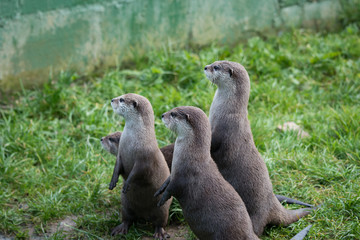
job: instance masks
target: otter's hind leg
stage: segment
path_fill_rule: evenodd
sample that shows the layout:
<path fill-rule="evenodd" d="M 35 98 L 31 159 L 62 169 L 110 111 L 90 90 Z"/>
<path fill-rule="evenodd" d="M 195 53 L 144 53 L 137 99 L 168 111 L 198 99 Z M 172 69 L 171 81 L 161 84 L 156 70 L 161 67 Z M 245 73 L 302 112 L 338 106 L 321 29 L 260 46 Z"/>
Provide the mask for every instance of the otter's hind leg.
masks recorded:
<path fill-rule="evenodd" d="M 156 208 L 152 210 L 151 217 L 151 221 L 153 225 L 155 228 L 154 238 L 162 240 L 170 237 L 170 235 L 166 233 L 164 229 L 167 223 L 168 219 L 170 205 L 172 201 L 172 197 L 169 201 L 165 202 L 165 204 L 160 207 L 156 207 Z M 160 199 L 159 195 L 156 200 Z"/>
<path fill-rule="evenodd" d="M 170 238 L 170 235 L 166 233 L 163 227 L 161 227 L 157 226 L 156 228 L 155 226 L 155 231 L 154 235 L 153 235 L 155 239 L 164 240 L 167 238 Z"/>
<path fill-rule="evenodd" d="M 123 209 L 122 214 L 122 223 L 114 228 L 111 233 L 112 237 L 113 236 L 120 234 L 125 235 L 127 234 L 130 227 L 133 223 L 134 222 L 133 217 L 130 217 L 127 213 L 123 213 L 125 212 Z"/>
<path fill-rule="evenodd" d="M 122 215 L 122 223 L 114 228 L 111 233 L 112 237 L 113 236 L 120 234 L 126 235 L 127 234 L 130 227 L 132 225 L 136 218 L 135 215 L 131 209 L 127 207 L 128 205 L 126 197 L 122 194 L 121 197 L 122 207 L 121 211 Z"/>
<path fill-rule="evenodd" d="M 252 217 L 250 216 L 252 222 L 253 228 L 254 233 L 258 236 L 261 236 L 263 232 L 266 225 L 265 219 L 260 215 L 256 215 Z"/>
<path fill-rule="evenodd" d="M 128 230 L 132 223 L 128 221 L 124 221 L 119 225 L 117 226 L 112 230 L 111 235 L 114 236 L 119 234 L 126 235 L 128 232 Z"/>

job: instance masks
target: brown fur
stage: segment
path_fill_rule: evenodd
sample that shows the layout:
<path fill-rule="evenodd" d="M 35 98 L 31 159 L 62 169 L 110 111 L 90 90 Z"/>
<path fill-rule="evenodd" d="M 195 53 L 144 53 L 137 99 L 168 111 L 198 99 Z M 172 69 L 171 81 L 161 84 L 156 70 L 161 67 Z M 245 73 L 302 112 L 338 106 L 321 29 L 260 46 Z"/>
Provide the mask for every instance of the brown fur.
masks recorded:
<path fill-rule="evenodd" d="M 213 239 L 221 240 L 226 239 L 258 239 L 252 228 L 252 224 L 243 202 L 232 186 L 225 180 L 218 170 L 216 164 L 212 159 L 210 154 L 211 134 L 210 124 L 204 112 L 198 108 L 192 107 L 179 107 L 171 110 L 163 115 L 163 120 L 166 126 L 176 133 L 178 136 L 175 143 L 171 175 L 156 194 L 164 193 L 159 205 L 163 204 L 172 196 L 177 198 L 182 208 L 185 219 L 196 236 L 200 239 L 212 240 Z"/>
<path fill-rule="evenodd" d="M 165 146 L 161 148 L 160 149 L 162 153 L 164 156 L 165 160 L 167 163 L 170 170 L 171 171 L 172 160 L 173 156 L 174 148 L 174 144 L 170 144 L 170 145 Z"/>
<path fill-rule="evenodd" d="M 125 118 L 125 126 L 119 144 L 119 149 L 112 179 L 109 188 L 113 189 L 116 185 L 120 173 L 125 180 L 121 196 L 122 210 L 122 224 L 118 226 L 112 231 L 112 235 L 119 234 L 126 234 L 131 224 L 138 219 L 144 219 L 152 223 L 155 227 L 155 232 L 154 237 L 158 239 L 165 239 L 167 235 L 163 228 L 167 223 L 170 201 L 160 208 L 156 206 L 160 198 L 154 198 L 153 196 L 156 191 L 167 178 L 170 173 L 164 158 L 157 145 L 154 126 L 154 114 L 150 102 L 145 98 L 139 95 L 133 94 L 128 94 L 112 99 L 112 106 L 115 112 Z"/>
<path fill-rule="evenodd" d="M 113 155 L 117 156 L 119 144 L 122 132 L 115 132 L 101 138 L 101 144 L 104 149 Z M 160 150 L 164 156 L 165 160 L 166 161 L 169 168 L 171 171 L 171 165 L 174 148 L 174 144 L 171 144 L 164 147 L 160 148 Z"/>
<path fill-rule="evenodd" d="M 116 133 L 112 133 L 106 136 L 101 138 L 101 144 L 104 149 L 110 153 L 115 156 L 117 156 L 119 144 L 121 136 L 122 133 L 120 132 L 114 132 Z"/>
<path fill-rule="evenodd" d="M 259 236 L 263 233 L 264 227 L 268 224 L 283 225 L 287 225 L 296 221 L 302 217 L 310 213 L 309 209 L 287 210 L 281 205 L 274 195 L 272 186 L 266 166 L 254 143 L 252 134 L 247 116 L 247 109 L 250 90 L 250 81 L 247 72 L 243 66 L 238 63 L 225 61 L 218 61 L 205 67 L 205 73 L 209 79 L 218 86 L 210 111 L 209 119 L 211 124 L 212 133 L 211 154 L 224 178 L 232 185 L 242 198 L 252 221 L 253 226 L 255 233 Z"/>
<path fill-rule="evenodd" d="M 116 132 L 101 138 L 101 143 L 104 149 L 116 156 L 117 156 L 118 149 L 119 143 L 121 136 L 121 132 Z M 168 166 L 171 172 L 171 166 L 174 148 L 174 144 L 171 144 L 161 148 L 160 149 L 163 154 Z M 314 207 L 313 205 L 306 203 L 293 199 L 280 195 L 275 195 L 277 199 L 281 202 L 284 202 L 288 204 L 296 204 L 305 206 L 310 207 Z"/>

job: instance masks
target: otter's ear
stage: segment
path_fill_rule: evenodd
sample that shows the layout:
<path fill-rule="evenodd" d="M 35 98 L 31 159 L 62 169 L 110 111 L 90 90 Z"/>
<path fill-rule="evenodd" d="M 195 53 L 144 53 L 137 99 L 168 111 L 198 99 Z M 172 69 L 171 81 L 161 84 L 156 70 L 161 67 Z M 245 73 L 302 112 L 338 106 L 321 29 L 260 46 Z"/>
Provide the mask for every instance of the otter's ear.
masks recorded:
<path fill-rule="evenodd" d="M 188 114 L 186 114 L 185 117 L 188 122 L 189 122 L 190 118 L 190 115 Z"/>
<path fill-rule="evenodd" d="M 233 72 L 234 72 L 232 68 L 229 68 L 229 74 L 231 78 L 233 74 Z"/>
<path fill-rule="evenodd" d="M 136 102 L 135 100 L 133 103 L 134 108 L 137 108 L 138 104 L 137 100 Z"/>

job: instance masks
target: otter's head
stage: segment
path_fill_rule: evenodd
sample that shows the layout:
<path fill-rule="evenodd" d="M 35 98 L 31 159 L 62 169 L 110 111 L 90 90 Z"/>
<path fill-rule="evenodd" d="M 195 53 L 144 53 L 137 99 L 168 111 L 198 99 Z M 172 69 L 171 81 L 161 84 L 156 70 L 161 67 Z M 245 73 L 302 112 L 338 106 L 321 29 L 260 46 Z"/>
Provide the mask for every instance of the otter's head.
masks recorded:
<path fill-rule="evenodd" d="M 205 113 L 200 109 L 195 107 L 189 106 L 184 106 L 180 107 L 177 107 L 167 112 L 162 115 L 162 120 L 166 126 L 168 128 L 174 132 L 180 137 L 186 137 L 190 139 L 194 139 L 194 143 L 208 144 L 210 147 L 211 137 L 211 130 L 209 121 Z"/>
<path fill-rule="evenodd" d="M 113 133 L 101 138 L 101 144 L 104 149 L 110 153 L 116 156 L 117 156 L 119 144 L 122 132 L 116 132 L 114 133 Z"/>
<path fill-rule="evenodd" d="M 154 120 L 154 114 L 150 102 L 144 97 L 137 94 L 130 93 L 118 97 L 111 100 L 111 105 L 115 113 L 116 113 L 125 118 L 126 121 L 137 120 L 142 119 L 145 124 L 153 124 Z"/>
<path fill-rule="evenodd" d="M 217 85 L 219 89 L 229 90 L 230 91 L 235 90 L 235 92 L 245 92 L 249 93 L 250 89 L 250 82 L 248 74 L 244 67 L 240 64 L 235 62 L 225 61 L 217 61 L 209 65 L 205 66 L 204 71 L 207 78 L 213 83 Z"/>

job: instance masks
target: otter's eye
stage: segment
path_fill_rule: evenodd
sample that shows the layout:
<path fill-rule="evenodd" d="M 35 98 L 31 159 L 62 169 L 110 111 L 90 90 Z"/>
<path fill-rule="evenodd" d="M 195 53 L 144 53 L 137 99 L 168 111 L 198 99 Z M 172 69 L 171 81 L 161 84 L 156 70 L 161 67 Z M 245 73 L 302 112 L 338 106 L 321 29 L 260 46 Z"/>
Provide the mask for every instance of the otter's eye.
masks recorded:
<path fill-rule="evenodd" d="M 215 65 L 214 68 L 215 71 L 220 70 L 220 67 L 217 65 Z"/>
<path fill-rule="evenodd" d="M 120 98 L 120 102 L 124 102 L 124 99 L 122 98 Z"/>
<path fill-rule="evenodd" d="M 176 114 L 173 112 L 171 112 L 170 115 L 172 117 L 176 117 Z"/>
<path fill-rule="evenodd" d="M 115 141 L 113 138 L 109 138 L 110 143 L 111 142 L 115 142 Z"/>

